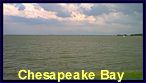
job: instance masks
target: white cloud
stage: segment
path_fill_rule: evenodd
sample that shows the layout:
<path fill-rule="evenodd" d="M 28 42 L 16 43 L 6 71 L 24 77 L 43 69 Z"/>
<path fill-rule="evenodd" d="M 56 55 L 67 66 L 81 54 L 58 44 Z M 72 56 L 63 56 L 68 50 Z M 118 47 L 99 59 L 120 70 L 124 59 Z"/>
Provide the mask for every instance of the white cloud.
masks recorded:
<path fill-rule="evenodd" d="M 111 12 L 107 14 L 102 14 L 101 17 L 102 17 L 107 21 L 112 21 L 120 19 L 123 19 L 121 18 L 127 16 L 125 15 L 121 12 Z"/>
<path fill-rule="evenodd" d="M 3 11 L 4 15 L 10 15 L 15 16 L 19 15 L 20 12 L 19 11 L 14 5 L 10 4 L 4 4 L 3 6 L 4 10 L 4 13 Z"/>
<path fill-rule="evenodd" d="M 129 7 L 125 7 L 125 5 L 109 4 L 94 4 L 88 3 L 90 4 L 85 3 L 79 4 L 71 4 L 73 3 L 65 4 L 61 3 L 61 4 L 44 5 L 36 4 L 31 4 L 25 3 L 23 4 L 5 4 L 3 5 L 4 15 L 4 28 L 5 26 L 4 34 L 54 34 L 96 34 L 117 34 L 138 33 L 136 32 L 141 33 L 142 31 L 142 12 L 136 11 L 139 9 L 134 9 L 132 10 L 130 5 L 126 5 Z M 9 16 L 15 16 L 27 18 L 34 18 L 36 19 L 27 19 L 12 17 L 12 18 Z M 128 13 L 124 13 L 130 10 L 130 8 L 132 12 Z M 44 19 L 46 20 L 39 20 L 36 18 L 40 18 Z M 123 10 L 118 9 L 120 6 Z M 127 8 L 126 10 L 123 8 Z M 52 9 L 55 8 L 57 9 Z M 109 9 L 110 11 L 107 10 Z"/>
<path fill-rule="evenodd" d="M 25 7 L 24 11 L 22 12 L 24 15 L 25 16 L 28 18 L 38 18 L 38 17 L 46 19 L 58 19 L 58 20 L 62 18 L 59 18 L 56 14 L 58 13 L 51 11 L 47 11 L 45 10 L 39 6 L 35 6 L 32 4 L 23 4 Z"/>
<path fill-rule="evenodd" d="M 91 10 L 94 5 L 95 4 L 83 3 L 79 5 L 81 6 L 80 7 L 85 9 L 86 10 Z"/>
<path fill-rule="evenodd" d="M 93 16 L 88 16 L 83 13 L 82 12 L 82 8 L 84 8 L 86 10 L 91 10 L 91 8 L 95 5 L 93 4 L 86 4 L 88 3 L 80 4 L 66 4 L 62 3 L 57 5 L 61 6 L 64 10 L 64 11 L 68 11 L 66 12 L 70 13 L 70 17 L 67 17 L 63 20 L 67 20 L 70 21 L 68 20 L 75 22 L 81 22 L 86 21 L 88 23 L 95 23 L 93 22 L 97 19 Z"/>
<path fill-rule="evenodd" d="M 42 8 L 38 5 L 36 4 L 25 3 L 23 4 L 25 8 L 24 10 L 18 10 L 18 8 L 16 8 L 14 4 L 4 4 L 4 15 L 8 15 L 17 16 L 28 18 L 36 18 L 51 19 L 56 19 L 60 20 L 61 18 L 56 15 L 58 13 L 51 11 L 47 11 Z"/>
<path fill-rule="evenodd" d="M 125 18 L 126 14 L 125 16 L 123 13 L 116 11 L 112 11 L 108 13 L 104 13 L 100 15 L 94 16 L 91 15 L 89 16 L 83 13 L 82 11 L 83 7 L 85 10 L 91 10 L 94 5 L 95 4 L 89 4 L 85 3 L 81 4 L 67 4 L 61 3 L 56 5 L 60 5 L 58 6 L 62 7 L 63 11 L 67 12 L 71 15 L 68 17 L 61 17 L 57 16 L 57 13 L 60 13 L 56 11 L 48 11 L 43 8 L 37 4 L 33 3 L 34 4 L 26 3 L 21 4 L 25 7 L 24 10 L 18 10 L 18 8 L 14 6 L 16 5 L 14 4 L 4 4 L 4 15 L 8 15 L 17 16 L 28 18 L 41 18 L 46 19 L 48 20 L 53 19 L 66 23 L 74 23 L 74 25 L 82 23 L 86 23 L 98 25 L 104 25 L 108 22 L 111 22 L 116 20 L 119 19 Z M 107 7 L 115 7 L 115 5 L 111 4 L 100 4 Z"/>
<path fill-rule="evenodd" d="M 108 13 L 106 15 L 106 13 L 98 16 L 97 18 L 99 19 L 104 23 L 109 23 L 109 22 L 113 23 L 120 20 L 124 19 L 128 19 L 129 18 L 128 15 L 126 15 L 121 12 L 110 12 Z"/>

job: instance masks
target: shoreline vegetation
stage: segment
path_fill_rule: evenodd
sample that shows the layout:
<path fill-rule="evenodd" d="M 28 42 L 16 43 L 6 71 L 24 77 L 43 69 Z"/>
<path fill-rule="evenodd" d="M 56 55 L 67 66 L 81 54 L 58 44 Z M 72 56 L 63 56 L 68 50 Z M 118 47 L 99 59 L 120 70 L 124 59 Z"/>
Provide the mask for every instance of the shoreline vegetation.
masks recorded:
<path fill-rule="evenodd" d="M 129 34 L 131 35 L 123 34 L 117 34 L 117 36 L 143 36 L 143 34 Z"/>

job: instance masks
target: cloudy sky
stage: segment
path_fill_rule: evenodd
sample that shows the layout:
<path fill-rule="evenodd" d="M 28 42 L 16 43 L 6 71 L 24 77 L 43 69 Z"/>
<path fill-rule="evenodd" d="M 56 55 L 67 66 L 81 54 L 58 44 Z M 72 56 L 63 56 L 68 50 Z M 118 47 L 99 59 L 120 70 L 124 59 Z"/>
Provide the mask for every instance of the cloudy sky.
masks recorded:
<path fill-rule="evenodd" d="M 76 4 L 70 3 L 71 4 L 59 3 L 11 3 L 7 4 L 3 4 L 4 25 L 4 34 L 25 35 L 104 35 L 123 34 L 142 33 L 143 25 L 143 8 L 142 4 L 138 3 L 109 3 L 95 3 L 97 4 L 85 3 Z"/>

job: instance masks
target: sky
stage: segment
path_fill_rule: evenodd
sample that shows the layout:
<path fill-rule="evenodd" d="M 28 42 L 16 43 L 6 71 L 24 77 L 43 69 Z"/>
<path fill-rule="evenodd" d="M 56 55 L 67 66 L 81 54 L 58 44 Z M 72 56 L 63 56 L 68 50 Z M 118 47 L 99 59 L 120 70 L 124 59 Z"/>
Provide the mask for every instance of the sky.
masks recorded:
<path fill-rule="evenodd" d="M 108 35 L 125 34 L 129 34 L 142 33 L 143 31 L 143 5 L 140 3 L 67 3 L 69 4 L 63 3 L 6 3 L 4 4 L 3 5 L 3 17 L 4 17 L 3 21 L 4 31 L 4 35 Z"/>

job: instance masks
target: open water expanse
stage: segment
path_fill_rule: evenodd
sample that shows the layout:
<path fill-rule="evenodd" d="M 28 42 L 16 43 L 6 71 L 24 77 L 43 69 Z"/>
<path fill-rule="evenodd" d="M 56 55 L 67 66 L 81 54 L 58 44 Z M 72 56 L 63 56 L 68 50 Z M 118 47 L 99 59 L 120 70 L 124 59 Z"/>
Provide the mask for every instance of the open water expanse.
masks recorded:
<path fill-rule="evenodd" d="M 25 36 L 14 36 L 6 35 L 8 36 L 4 36 L 4 45 L 3 66 L 3 70 L 4 80 L 14 80 L 18 79 L 18 78 L 17 74 L 20 69 L 26 69 L 26 70 L 30 69 L 30 70 L 35 72 L 39 71 L 41 72 L 48 71 L 46 72 L 55 71 L 61 71 L 65 72 L 69 71 L 71 72 L 80 71 L 83 69 L 86 71 L 91 71 L 98 72 L 102 69 L 107 69 L 113 71 L 122 71 L 130 73 L 131 72 L 137 72 L 139 76 L 141 77 L 136 79 L 142 79 L 143 59 L 143 40 L 142 36 L 128 36 L 124 37 L 120 36 L 36 36 L 29 36 L 31 35 Z M 129 79 L 131 78 L 126 78 Z"/>

